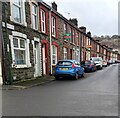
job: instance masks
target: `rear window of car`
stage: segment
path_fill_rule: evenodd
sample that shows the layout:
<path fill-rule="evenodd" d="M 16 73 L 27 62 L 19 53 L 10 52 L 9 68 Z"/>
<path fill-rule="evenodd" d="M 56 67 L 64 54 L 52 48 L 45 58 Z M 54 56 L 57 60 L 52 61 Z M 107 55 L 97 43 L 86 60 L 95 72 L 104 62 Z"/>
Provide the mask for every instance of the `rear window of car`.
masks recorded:
<path fill-rule="evenodd" d="M 85 64 L 86 65 L 88 65 L 92 63 L 90 61 L 86 61 Z"/>
<path fill-rule="evenodd" d="M 60 66 L 68 66 L 72 65 L 72 62 L 68 61 L 59 61 L 57 65 Z"/>
<path fill-rule="evenodd" d="M 101 61 L 101 59 L 99 58 L 92 58 L 93 61 Z"/>

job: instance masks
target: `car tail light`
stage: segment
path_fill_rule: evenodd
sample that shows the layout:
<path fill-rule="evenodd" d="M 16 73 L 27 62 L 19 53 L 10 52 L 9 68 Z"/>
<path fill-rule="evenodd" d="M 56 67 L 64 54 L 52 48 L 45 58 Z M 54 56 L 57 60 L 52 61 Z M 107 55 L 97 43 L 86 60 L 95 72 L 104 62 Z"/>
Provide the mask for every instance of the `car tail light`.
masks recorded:
<path fill-rule="evenodd" d="M 90 67 L 92 67 L 92 64 L 90 64 Z"/>
<path fill-rule="evenodd" d="M 75 66 L 76 65 L 72 64 L 72 68 L 75 68 Z"/>

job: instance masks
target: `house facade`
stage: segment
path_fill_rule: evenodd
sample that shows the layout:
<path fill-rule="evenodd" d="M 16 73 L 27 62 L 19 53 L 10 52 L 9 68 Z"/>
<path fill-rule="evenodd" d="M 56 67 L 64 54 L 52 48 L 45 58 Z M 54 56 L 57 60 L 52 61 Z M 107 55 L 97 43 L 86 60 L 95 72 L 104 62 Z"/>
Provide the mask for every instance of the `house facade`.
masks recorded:
<path fill-rule="evenodd" d="M 58 60 L 65 59 L 74 59 L 78 61 L 89 60 L 93 56 L 101 56 L 102 58 L 107 60 L 112 59 L 117 60 L 117 53 L 103 46 L 93 39 L 90 32 L 86 33 L 86 27 L 78 27 L 78 23 L 77 19 L 73 19 L 67 20 L 64 16 L 57 12 L 57 6 L 55 2 L 53 2 L 51 7 L 44 2 L 37 2 L 34 0 L 28 0 L 26 3 L 26 0 L 15 0 L 17 1 L 10 0 L 10 2 L 1 2 L 2 10 L 1 27 L 1 41 L 0 39 L 2 45 L 0 46 L 2 51 L 0 53 L 0 83 L 11 84 L 17 81 L 22 81 L 27 80 L 38 77 L 49 75 L 53 75 L 55 66 Z"/>

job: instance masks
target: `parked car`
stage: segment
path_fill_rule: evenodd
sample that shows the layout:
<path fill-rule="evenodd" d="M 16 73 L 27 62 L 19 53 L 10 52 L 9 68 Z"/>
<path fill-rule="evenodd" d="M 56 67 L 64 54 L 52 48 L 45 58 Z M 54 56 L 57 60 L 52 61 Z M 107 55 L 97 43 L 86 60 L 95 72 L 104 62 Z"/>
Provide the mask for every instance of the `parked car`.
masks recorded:
<path fill-rule="evenodd" d="M 115 60 L 115 63 L 120 63 L 120 60 Z"/>
<path fill-rule="evenodd" d="M 108 62 L 108 65 L 114 64 L 116 62 L 113 60 L 108 60 L 107 64 Z"/>
<path fill-rule="evenodd" d="M 54 76 L 57 80 L 58 79 L 62 77 L 71 77 L 72 79 L 76 79 L 76 80 L 81 77 L 84 76 L 84 68 L 80 66 L 80 63 L 75 60 L 59 60 L 57 64 L 56 64 Z"/>
<path fill-rule="evenodd" d="M 91 57 L 90 60 L 94 61 L 96 65 L 97 70 L 98 69 L 102 69 L 103 65 L 103 61 L 101 57 Z"/>
<path fill-rule="evenodd" d="M 85 60 L 87 61 L 82 62 L 84 61 L 81 62 L 81 66 L 84 67 L 84 71 L 87 72 L 91 72 L 96 71 L 96 65 L 94 61 L 90 60 Z"/>
<path fill-rule="evenodd" d="M 106 60 L 103 60 L 103 67 L 107 67 L 108 64 Z"/>

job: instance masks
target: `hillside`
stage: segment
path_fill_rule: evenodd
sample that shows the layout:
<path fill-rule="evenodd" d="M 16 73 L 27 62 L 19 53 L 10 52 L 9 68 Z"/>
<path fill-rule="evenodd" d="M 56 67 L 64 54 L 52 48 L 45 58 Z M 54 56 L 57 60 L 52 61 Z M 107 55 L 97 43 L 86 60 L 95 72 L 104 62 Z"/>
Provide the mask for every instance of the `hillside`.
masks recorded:
<path fill-rule="evenodd" d="M 118 50 L 120 54 L 120 36 L 116 35 L 111 36 L 113 37 L 108 36 L 104 36 L 98 37 L 97 36 L 93 37 L 94 39 L 98 41 L 103 45 L 105 45 L 109 47 L 114 49 L 118 49 Z"/>

